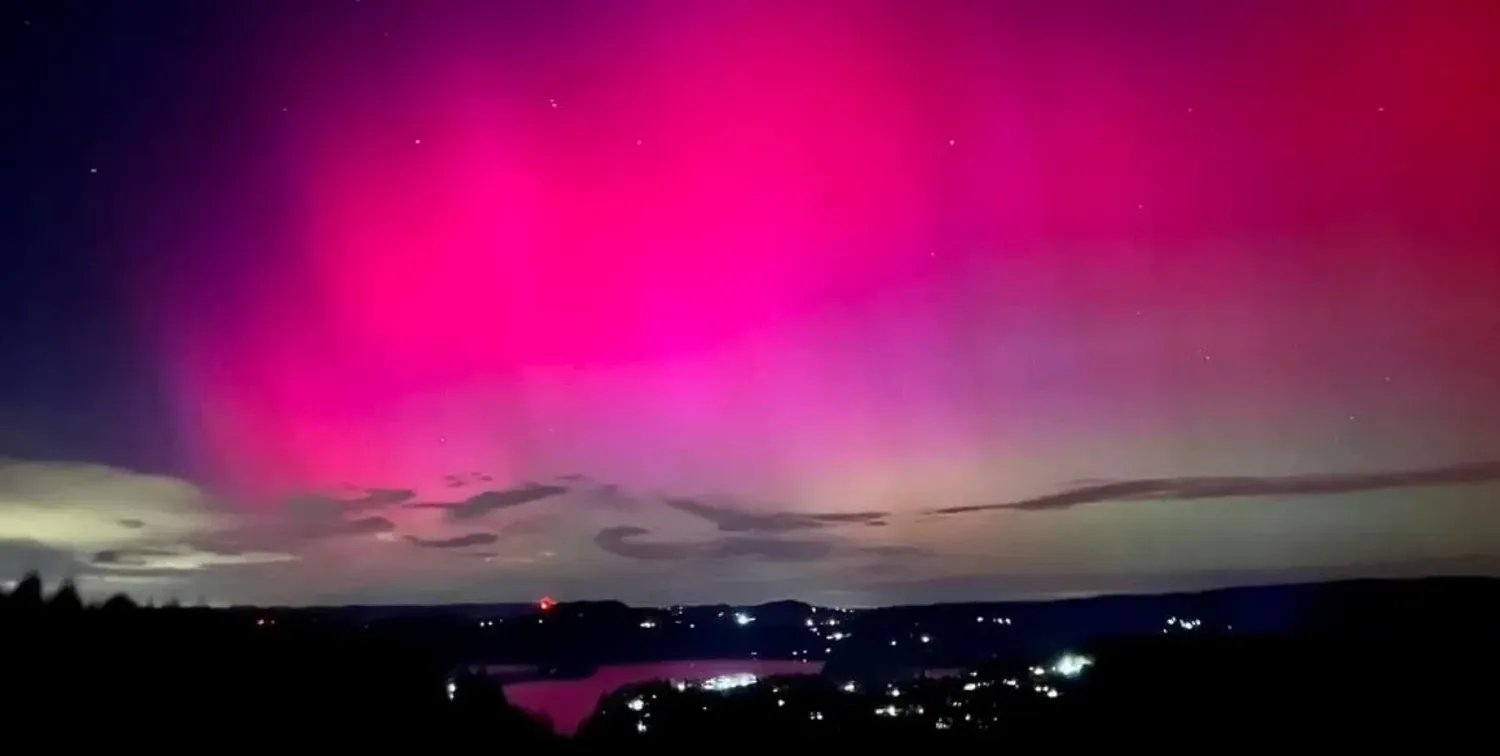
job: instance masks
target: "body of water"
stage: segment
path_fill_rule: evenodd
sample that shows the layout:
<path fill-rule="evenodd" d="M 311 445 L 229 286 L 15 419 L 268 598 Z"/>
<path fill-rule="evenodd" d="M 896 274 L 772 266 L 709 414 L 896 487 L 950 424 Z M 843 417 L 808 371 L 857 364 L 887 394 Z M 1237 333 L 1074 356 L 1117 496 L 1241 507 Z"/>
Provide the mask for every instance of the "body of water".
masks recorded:
<path fill-rule="evenodd" d="M 729 659 L 725 660 L 672 661 L 602 666 L 586 678 L 526 681 L 507 684 L 504 688 L 508 700 L 520 709 L 549 718 L 558 733 L 572 734 L 595 710 L 601 698 L 625 686 L 658 680 L 705 681 L 712 678 L 748 674 L 760 677 L 802 674 L 819 674 L 823 663 L 788 660 Z"/>

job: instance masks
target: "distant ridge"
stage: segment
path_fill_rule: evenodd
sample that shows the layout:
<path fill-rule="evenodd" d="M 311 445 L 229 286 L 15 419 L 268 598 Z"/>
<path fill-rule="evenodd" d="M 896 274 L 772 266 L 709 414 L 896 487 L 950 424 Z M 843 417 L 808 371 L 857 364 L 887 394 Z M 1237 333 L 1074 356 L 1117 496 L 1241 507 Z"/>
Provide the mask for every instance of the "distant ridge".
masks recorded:
<path fill-rule="evenodd" d="M 771 620 L 775 615 L 802 616 L 809 610 L 853 609 L 862 613 L 908 610 L 947 610 L 997 608 L 1029 610 L 1097 604 L 1117 604 L 1217 600 L 1270 594 L 1313 595 L 1364 589 L 1388 590 L 1402 586 L 1433 588 L 1446 586 L 1500 590 L 1500 578 L 1476 575 L 1399 578 L 1370 577 L 1328 581 L 1294 581 L 1158 593 L 1108 593 L 1086 596 L 1013 600 L 913 603 L 868 607 L 834 607 L 790 599 L 748 604 L 715 603 L 701 604 L 633 605 L 617 600 L 563 600 L 558 608 L 588 607 L 598 610 L 616 611 L 721 610 L 752 610 L 761 620 Z M 447 615 L 503 618 L 535 615 L 541 611 L 535 602 L 466 602 L 445 604 L 340 604 L 301 606 L 262 605 L 236 605 L 229 608 L 237 611 L 310 612 L 352 612 L 386 616 L 415 615 Z"/>

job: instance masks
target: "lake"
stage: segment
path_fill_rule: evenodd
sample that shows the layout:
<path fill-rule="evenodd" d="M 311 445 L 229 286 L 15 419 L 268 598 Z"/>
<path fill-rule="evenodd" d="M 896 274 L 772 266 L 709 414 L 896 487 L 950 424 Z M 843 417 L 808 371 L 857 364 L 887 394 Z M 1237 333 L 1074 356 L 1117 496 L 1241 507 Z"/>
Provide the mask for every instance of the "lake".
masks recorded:
<path fill-rule="evenodd" d="M 514 705 L 529 712 L 549 718 L 558 733 L 571 735 L 594 711 L 601 698 L 625 686 L 659 680 L 677 680 L 699 682 L 717 677 L 747 674 L 763 677 L 804 674 L 815 675 L 821 671 L 822 662 L 786 660 L 728 659 L 719 660 L 670 661 L 602 666 L 586 678 L 537 680 L 512 683 L 504 686 L 506 697 Z"/>

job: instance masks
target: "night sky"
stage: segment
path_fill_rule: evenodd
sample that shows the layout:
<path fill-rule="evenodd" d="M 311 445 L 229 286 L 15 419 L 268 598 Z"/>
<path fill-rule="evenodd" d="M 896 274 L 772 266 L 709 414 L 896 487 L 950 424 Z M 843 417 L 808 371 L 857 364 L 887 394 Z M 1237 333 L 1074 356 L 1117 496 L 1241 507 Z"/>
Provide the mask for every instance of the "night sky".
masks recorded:
<path fill-rule="evenodd" d="M 230 602 L 430 602 L 558 598 L 743 602 L 789 597 L 843 604 L 1074 595 L 1358 575 L 1500 572 L 1500 63 L 1500 5 L 1490 0 L 1050 0 L 686 0 L 674 1 L 220 0 L 213 2 L 34 0 L 0 8 L 0 572 L 76 576 L 88 590 Z"/>

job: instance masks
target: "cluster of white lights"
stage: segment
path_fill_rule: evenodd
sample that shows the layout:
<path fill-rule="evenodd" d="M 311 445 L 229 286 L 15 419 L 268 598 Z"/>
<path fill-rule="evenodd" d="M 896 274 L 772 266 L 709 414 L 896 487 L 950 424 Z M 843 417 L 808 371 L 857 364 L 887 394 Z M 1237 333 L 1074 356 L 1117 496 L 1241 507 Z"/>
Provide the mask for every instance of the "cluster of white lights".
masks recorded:
<path fill-rule="evenodd" d="M 835 640 L 840 640 L 848 636 L 841 631 L 835 631 L 826 636 L 823 635 L 824 628 L 831 627 L 836 627 L 840 624 L 837 617 L 829 617 L 820 622 L 812 618 L 805 619 L 804 623 L 811 633 L 820 637 L 825 637 Z"/>
<path fill-rule="evenodd" d="M 979 623 L 991 622 L 995 624 L 1008 625 L 1012 624 L 1011 618 L 1001 617 L 991 617 L 978 616 L 975 620 Z"/>
<path fill-rule="evenodd" d="M 725 691 L 757 684 L 758 679 L 756 675 L 747 673 L 729 675 L 717 676 L 704 681 L 700 687 L 707 691 Z"/>
<path fill-rule="evenodd" d="M 1075 677 L 1081 674 L 1085 669 L 1093 664 L 1093 660 L 1089 657 L 1075 654 L 1064 654 L 1053 664 L 1052 671 L 1064 677 Z"/>
<path fill-rule="evenodd" d="M 1191 619 L 1179 618 L 1175 617 L 1169 617 L 1166 621 L 1168 627 L 1162 631 L 1166 632 L 1173 627 L 1183 630 L 1194 630 L 1200 627 L 1204 622 L 1200 619 Z"/>
<path fill-rule="evenodd" d="M 743 612 L 739 612 L 734 615 L 734 619 L 737 625 L 742 626 L 746 626 L 754 622 L 755 620 L 754 616 Z"/>
<path fill-rule="evenodd" d="M 1072 678 L 1077 676 L 1094 663 L 1090 657 L 1073 653 L 1065 653 L 1048 666 L 1034 666 L 1030 671 L 1038 678 L 1028 682 L 1031 692 L 1048 699 L 1057 699 L 1063 695 L 1057 684 L 1046 679 L 1051 676 Z M 926 715 L 925 706 L 913 703 L 901 704 L 907 697 L 899 687 L 891 685 L 884 688 L 885 695 L 894 700 L 875 707 L 872 712 L 877 716 L 891 718 Z M 748 673 L 715 676 L 692 685 L 706 691 L 726 691 L 753 685 L 759 681 L 756 675 Z M 953 729 L 959 721 L 986 726 L 984 716 L 977 720 L 973 714 L 955 711 L 950 713 L 934 712 L 941 714 L 931 724 L 937 729 Z M 974 679 L 963 683 L 961 688 L 966 692 L 973 692 L 1000 683 L 1012 688 L 1022 688 L 1022 683 L 1013 677 L 992 682 Z M 646 732 L 647 697 L 637 697 L 626 701 L 626 707 L 641 717 L 637 724 L 637 732 Z M 849 693 L 857 693 L 860 687 L 854 682 L 848 681 L 840 684 L 840 690 Z M 808 718 L 813 721 L 823 721 L 827 715 L 819 711 L 807 712 Z M 949 700 L 948 705 L 956 710 L 965 708 L 963 698 Z M 690 683 L 678 680 L 671 683 L 676 690 L 685 691 Z M 776 697 L 776 707 L 786 707 L 786 698 Z M 785 687 L 777 686 L 774 692 L 781 693 Z M 976 673 L 970 672 L 969 676 L 974 677 Z"/>

